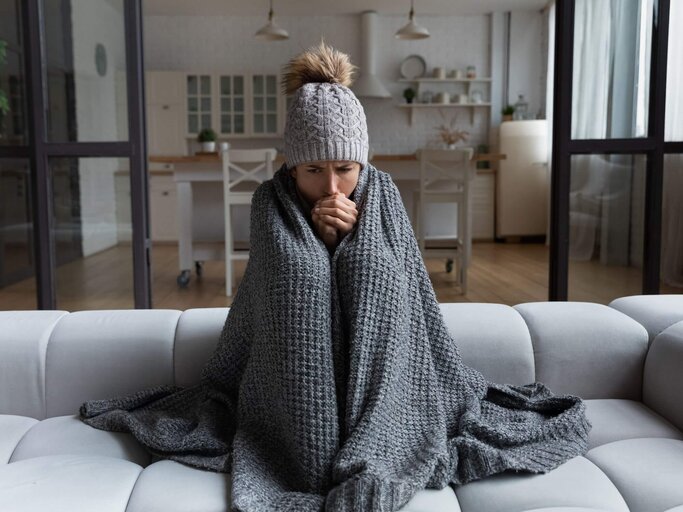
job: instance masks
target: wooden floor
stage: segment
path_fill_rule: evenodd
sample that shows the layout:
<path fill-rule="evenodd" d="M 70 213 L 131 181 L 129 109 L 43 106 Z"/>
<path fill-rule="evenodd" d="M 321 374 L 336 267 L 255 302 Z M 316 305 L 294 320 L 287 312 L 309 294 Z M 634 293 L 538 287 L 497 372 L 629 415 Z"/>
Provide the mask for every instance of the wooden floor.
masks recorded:
<path fill-rule="evenodd" d="M 490 302 L 511 305 L 526 302 L 547 300 L 548 248 L 541 244 L 474 243 L 473 257 L 469 273 L 469 289 L 466 296 L 461 295 L 454 281 L 454 273 L 446 273 L 444 260 L 427 260 L 427 267 L 439 302 Z M 130 246 L 120 246 L 59 267 L 57 272 L 58 308 L 70 311 L 100 309 L 133 308 L 133 282 Z M 185 309 L 201 307 L 217 307 L 231 305 L 231 298 L 225 297 L 223 263 L 217 261 L 205 263 L 203 276 L 199 279 L 193 277 L 187 288 L 179 288 L 175 282 L 178 271 L 177 248 L 173 245 L 155 245 L 152 254 L 152 299 L 154 308 Z M 641 273 L 637 268 L 618 266 L 605 266 L 595 262 L 572 262 L 570 264 L 570 300 L 607 303 L 616 297 L 640 293 Z M 0 289 L 0 310 L 36 309 L 35 280 L 29 279 Z M 683 293 L 683 288 L 675 288 L 661 283 L 661 293 Z M 244 270 L 245 262 L 236 262 L 236 279 L 238 284 Z"/>
<path fill-rule="evenodd" d="M 469 289 L 467 295 L 462 295 L 454 282 L 455 276 L 446 272 L 444 260 L 427 260 L 427 268 L 439 302 L 490 302 L 512 305 L 524 302 L 543 301 L 548 299 L 548 248 L 542 244 L 474 243 L 472 251 L 472 262 L 469 272 Z M 130 246 L 123 245 L 59 267 L 57 271 L 57 308 L 71 311 L 90 309 L 117 309 L 133 307 L 133 284 Z M 178 271 L 177 248 L 173 245 L 155 245 L 152 254 L 152 305 L 158 309 L 181 309 L 229 306 L 232 299 L 225 296 L 223 263 L 219 261 L 205 262 L 203 276 L 197 280 L 194 274 L 188 288 L 179 288 L 175 281 Z M 571 261 L 569 275 L 570 300 L 596 302 L 606 304 L 616 297 L 640 293 L 641 271 L 634 267 L 604 266 L 597 262 L 577 262 Z M 36 309 L 35 279 L 29 279 L 0 289 L 0 310 Z M 683 293 L 683 289 L 662 284 L 660 293 Z M 245 263 L 238 262 L 236 268 L 237 283 L 241 279 Z"/>

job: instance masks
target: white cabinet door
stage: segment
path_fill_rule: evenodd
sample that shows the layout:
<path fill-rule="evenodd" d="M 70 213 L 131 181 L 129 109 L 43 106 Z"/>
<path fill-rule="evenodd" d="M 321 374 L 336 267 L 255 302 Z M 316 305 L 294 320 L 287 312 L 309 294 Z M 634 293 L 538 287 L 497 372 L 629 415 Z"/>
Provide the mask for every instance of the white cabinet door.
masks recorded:
<path fill-rule="evenodd" d="M 182 122 L 183 124 L 183 113 L 178 105 L 170 104 L 153 104 L 147 106 L 147 116 L 148 154 L 153 156 L 162 155 L 187 155 L 187 143 L 183 135 Z"/>
<path fill-rule="evenodd" d="M 176 186 L 172 175 L 156 175 L 150 174 L 150 213 L 151 235 L 153 241 L 177 241 L 178 237 L 177 214 L 177 201 Z"/>
<path fill-rule="evenodd" d="M 146 85 L 146 98 L 147 104 L 174 104 L 181 105 L 184 99 L 184 95 L 183 82 L 185 74 L 180 72 L 168 71 L 149 71 L 145 73 Z"/>
<path fill-rule="evenodd" d="M 495 174 L 491 173 L 484 174 L 480 172 L 476 176 L 472 183 L 472 238 L 475 240 L 494 240 L 494 210 Z"/>
<path fill-rule="evenodd" d="M 185 74 L 178 72 L 156 71 L 150 71 L 146 73 L 147 109 L 147 131 L 148 155 L 187 155 L 187 142 L 184 137 L 184 84 Z"/>

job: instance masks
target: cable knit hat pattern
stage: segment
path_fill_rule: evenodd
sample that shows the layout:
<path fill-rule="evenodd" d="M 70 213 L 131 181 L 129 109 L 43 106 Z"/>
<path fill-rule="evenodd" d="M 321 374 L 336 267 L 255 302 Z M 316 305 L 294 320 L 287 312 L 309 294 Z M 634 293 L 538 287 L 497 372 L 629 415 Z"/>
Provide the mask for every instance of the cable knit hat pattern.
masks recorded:
<path fill-rule="evenodd" d="M 362 105 L 355 95 L 348 87 L 351 83 L 351 76 L 354 66 L 350 63 L 348 56 L 322 43 L 316 48 L 309 49 L 290 61 L 283 82 L 285 93 L 294 94 L 287 113 L 285 132 L 285 157 L 289 169 L 304 162 L 331 160 L 348 160 L 366 164 L 369 150 L 366 118 Z"/>

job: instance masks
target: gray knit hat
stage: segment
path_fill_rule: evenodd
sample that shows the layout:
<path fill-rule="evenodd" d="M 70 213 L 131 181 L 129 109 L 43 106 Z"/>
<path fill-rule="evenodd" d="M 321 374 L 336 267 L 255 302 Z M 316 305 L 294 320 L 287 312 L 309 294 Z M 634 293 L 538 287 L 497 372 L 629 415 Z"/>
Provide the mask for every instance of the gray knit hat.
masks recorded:
<path fill-rule="evenodd" d="M 355 67 L 350 63 L 348 56 L 322 43 L 318 47 L 310 49 L 291 60 L 287 67 L 283 82 L 285 94 L 294 94 L 287 113 L 284 138 L 286 163 L 289 169 L 303 162 L 325 160 L 350 160 L 366 165 L 369 147 L 365 113 L 361 104 L 355 95 L 348 87 L 352 81 L 351 76 Z"/>

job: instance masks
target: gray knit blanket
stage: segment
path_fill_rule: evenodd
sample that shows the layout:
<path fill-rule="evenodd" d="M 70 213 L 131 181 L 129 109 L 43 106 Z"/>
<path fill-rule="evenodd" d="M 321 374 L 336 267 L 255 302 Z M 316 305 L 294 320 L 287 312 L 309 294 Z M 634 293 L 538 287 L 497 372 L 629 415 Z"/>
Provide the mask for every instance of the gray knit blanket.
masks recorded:
<path fill-rule="evenodd" d="M 81 420 L 96 428 L 130 433 L 156 457 L 208 470 L 232 473 L 232 511 L 253 512 L 278 511 L 397 511 L 422 488 L 440 489 L 449 484 L 461 484 L 504 471 L 546 472 L 586 450 L 589 427 L 582 400 L 573 396 L 555 396 L 541 382 L 522 386 L 489 383 L 479 372 L 465 365 L 444 321 L 399 194 L 389 175 L 368 164 L 361 170 L 359 182 L 352 196 L 359 210 L 358 222 L 333 252 L 328 250 L 315 232 L 285 166 L 256 190 L 252 201 L 250 258 L 215 351 L 202 370 L 201 383 L 188 389 L 164 385 L 125 397 L 85 402 L 80 409 Z"/>

